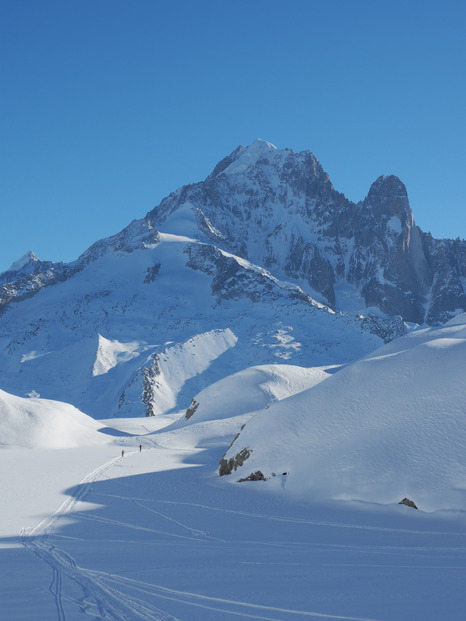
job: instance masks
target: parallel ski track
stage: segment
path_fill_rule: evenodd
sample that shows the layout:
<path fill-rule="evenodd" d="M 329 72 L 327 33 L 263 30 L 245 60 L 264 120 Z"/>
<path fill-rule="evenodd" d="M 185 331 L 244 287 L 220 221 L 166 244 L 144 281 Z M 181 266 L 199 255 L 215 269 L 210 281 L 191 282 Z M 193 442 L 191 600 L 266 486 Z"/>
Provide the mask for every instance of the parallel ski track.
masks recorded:
<path fill-rule="evenodd" d="M 72 491 L 72 495 L 65 500 L 55 513 L 41 521 L 38 525 L 28 532 L 23 528 L 21 534 L 23 546 L 52 568 L 52 581 L 49 588 L 55 600 L 58 621 L 66 621 L 66 616 L 63 604 L 63 584 L 64 578 L 71 580 L 81 589 L 83 596 L 81 605 L 85 613 L 103 621 L 128 621 L 128 619 L 141 619 L 145 621 L 159 620 L 164 621 L 176 621 L 175 617 L 139 599 L 124 594 L 110 586 L 106 586 L 102 580 L 95 577 L 92 572 L 78 566 L 73 558 L 64 551 L 47 541 L 57 522 L 60 518 L 74 511 L 76 507 L 90 491 L 93 482 L 108 469 L 123 458 L 117 457 L 97 468 L 86 476 Z M 127 458 L 132 453 L 127 453 Z"/>
<path fill-rule="evenodd" d="M 49 589 L 55 600 L 58 621 L 66 621 L 66 616 L 63 599 L 71 601 L 80 608 L 82 613 L 100 621 L 127 621 L 139 619 L 143 621 L 179 621 L 179 619 L 150 603 L 145 599 L 167 600 L 186 605 L 188 609 L 194 607 L 219 613 L 219 619 L 234 616 L 246 619 L 258 619 L 264 621 L 279 621 L 285 615 L 289 618 L 310 618 L 326 620 L 355 621 L 376 621 L 366 618 L 334 615 L 317 612 L 285 609 L 234 600 L 212 597 L 189 592 L 170 589 L 161 585 L 151 584 L 112 574 L 79 567 L 71 556 L 48 540 L 58 520 L 69 513 L 74 512 L 76 507 L 91 490 L 92 483 L 107 470 L 123 458 L 117 457 L 99 467 L 86 476 L 81 483 L 74 488 L 73 495 L 66 499 L 55 513 L 43 520 L 31 530 L 21 529 L 22 545 L 52 569 L 52 579 Z M 128 498 L 142 508 L 176 523 L 190 533 L 191 537 L 178 535 L 182 538 L 198 537 L 212 539 L 209 534 L 176 521 L 144 505 L 141 500 L 148 502 L 149 499 Z M 65 579 L 77 585 L 83 596 L 79 601 L 66 594 L 63 587 Z M 146 596 L 144 600 L 136 595 L 130 595 L 128 591 Z M 136 453 L 126 453 L 126 458 Z M 118 587 L 124 588 L 126 592 L 122 592 Z M 253 517 L 267 517 L 254 515 Z"/>

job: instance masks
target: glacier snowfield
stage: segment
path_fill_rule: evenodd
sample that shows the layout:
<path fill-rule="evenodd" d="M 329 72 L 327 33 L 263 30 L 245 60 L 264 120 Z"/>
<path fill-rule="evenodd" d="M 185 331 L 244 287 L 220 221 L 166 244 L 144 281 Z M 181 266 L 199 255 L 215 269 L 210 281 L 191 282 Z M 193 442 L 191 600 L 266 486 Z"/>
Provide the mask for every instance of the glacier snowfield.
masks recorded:
<path fill-rule="evenodd" d="M 463 620 L 466 607 L 466 471 L 463 450 L 466 442 L 465 403 L 466 318 L 463 314 L 441 328 L 419 330 L 344 368 L 305 369 L 286 365 L 263 365 L 226 377 L 195 396 L 199 406 L 188 421 L 182 412 L 151 417 L 95 420 L 66 404 L 0 393 L 0 453 L 2 510 L 0 514 L 0 617 L 5 620 L 66 621 L 87 619 L 124 620 L 334 619 L 359 620 Z M 217 464 L 226 451 L 247 443 L 252 456 L 233 474 L 219 478 Z M 261 467 L 268 480 L 237 483 L 239 478 Z M 360 415 L 367 432 L 361 436 L 353 404 L 355 391 L 361 396 Z M 420 510 L 398 504 L 402 490 L 411 493 Z M 333 449 L 329 438 L 336 433 L 335 407 L 339 405 L 340 427 Z M 56 417 L 59 412 L 63 423 L 59 436 L 63 445 L 57 448 Z M 390 440 L 385 450 L 380 450 L 380 427 Z M 405 462 L 391 452 L 398 446 L 407 451 Z M 329 408 L 325 417 L 319 406 L 325 401 Z"/>
<path fill-rule="evenodd" d="M 204 422 L 183 433 L 148 431 L 154 421 L 117 421 L 120 434 L 112 444 L 69 449 L 5 449 L 0 452 L 2 472 L 14 472 L 6 499 L 8 520 L 2 510 L 0 617 L 7 620 L 152 619 L 398 619 L 463 619 L 465 599 L 466 525 L 463 512 L 424 513 L 404 506 L 349 502 L 312 503 L 312 498 L 301 501 L 286 495 L 287 476 L 276 476 L 272 481 L 229 484 L 215 474 L 219 454 L 227 447 L 232 425 L 223 422 L 206 434 Z"/>

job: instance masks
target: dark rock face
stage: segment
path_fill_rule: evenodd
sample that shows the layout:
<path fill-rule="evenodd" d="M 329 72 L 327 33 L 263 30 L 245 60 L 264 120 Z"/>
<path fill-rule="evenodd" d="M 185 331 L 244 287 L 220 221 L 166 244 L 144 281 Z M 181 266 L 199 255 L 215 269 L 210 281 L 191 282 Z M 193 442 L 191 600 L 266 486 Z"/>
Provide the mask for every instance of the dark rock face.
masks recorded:
<path fill-rule="evenodd" d="M 230 474 L 239 467 L 250 457 L 251 452 L 248 448 L 244 448 L 233 458 L 227 460 L 223 457 L 219 463 L 219 476 L 222 476 Z"/>
<path fill-rule="evenodd" d="M 404 505 L 415 509 L 419 509 L 418 508 L 415 503 L 411 500 L 405 497 L 403 500 L 398 503 L 399 504 Z"/>
<path fill-rule="evenodd" d="M 188 420 L 191 418 L 198 408 L 199 406 L 199 402 L 198 402 L 194 399 L 192 399 L 190 405 L 187 409 L 185 413 L 185 419 Z"/>
<path fill-rule="evenodd" d="M 421 240 L 433 278 L 431 290 L 432 301 L 425 321 L 431 325 L 439 325 L 448 320 L 455 311 L 466 308 L 466 298 L 464 287 L 466 280 L 466 241 L 458 239 L 452 240 L 434 240 L 430 234 L 422 234 Z"/>
<path fill-rule="evenodd" d="M 355 219 L 355 251 L 350 261 L 350 267 L 347 276 L 349 282 L 361 288 L 367 306 L 375 306 L 388 315 L 400 314 L 407 321 L 419 323 L 424 321 L 424 305 L 432 280 L 432 275 L 422 248 L 420 230 L 415 226 L 405 187 L 398 178 L 381 176 L 372 186 Z"/>
<path fill-rule="evenodd" d="M 153 266 L 154 267 L 148 268 L 147 267 L 146 274 L 144 279 L 144 283 L 147 284 L 154 282 L 159 272 L 161 267 L 161 263 L 158 263 Z"/>
<path fill-rule="evenodd" d="M 238 482 L 253 481 L 257 481 L 261 480 L 263 481 L 267 480 L 263 473 L 260 471 L 256 471 L 255 473 L 251 473 L 248 477 L 239 479 Z"/>
<path fill-rule="evenodd" d="M 146 416 L 148 417 L 155 416 L 154 405 L 156 399 L 157 389 L 159 388 L 158 379 L 160 375 L 159 358 L 158 354 L 154 354 L 152 365 L 143 369 L 143 390 L 141 399 L 146 408 Z"/>
<path fill-rule="evenodd" d="M 309 242 L 305 242 L 301 236 L 296 239 L 292 239 L 288 260 L 283 269 L 287 275 L 297 279 L 305 277 L 312 290 L 321 292 L 331 307 L 335 307 L 335 295 L 334 290 L 335 278 L 335 274 L 329 261 L 324 259 L 321 255 L 317 246 Z"/>
<path fill-rule="evenodd" d="M 34 266 L 34 270 L 15 272 L 5 272 L 0 275 L 0 315 L 4 311 L 9 304 L 21 301 L 31 297 L 43 288 L 65 280 L 78 272 L 81 268 L 74 264 L 67 265 L 63 263 L 54 263 L 46 261 L 38 261 Z"/>
<path fill-rule="evenodd" d="M 396 338 L 402 336 L 406 333 L 406 328 L 401 316 L 395 316 L 385 319 L 383 319 L 375 315 L 370 314 L 362 320 L 362 328 L 380 337 L 385 344 Z"/>
<path fill-rule="evenodd" d="M 211 289 L 212 295 L 219 299 L 234 300 L 248 298 L 253 302 L 265 302 L 269 297 L 271 301 L 277 301 L 280 297 L 288 303 L 292 304 L 295 299 L 309 306 L 317 306 L 314 300 L 307 295 L 297 286 L 288 284 L 283 285 L 265 269 L 259 270 L 254 266 L 242 265 L 236 257 L 226 255 L 214 246 L 193 244 L 188 246 L 185 252 L 189 257 L 186 265 L 192 269 L 201 271 L 212 277 Z"/>

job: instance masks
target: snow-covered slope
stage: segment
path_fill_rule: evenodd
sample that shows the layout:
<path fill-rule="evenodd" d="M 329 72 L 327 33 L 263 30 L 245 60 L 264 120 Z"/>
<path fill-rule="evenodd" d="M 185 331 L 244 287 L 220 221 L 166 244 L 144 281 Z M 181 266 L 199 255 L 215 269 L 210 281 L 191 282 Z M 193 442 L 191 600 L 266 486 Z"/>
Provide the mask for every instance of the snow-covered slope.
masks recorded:
<path fill-rule="evenodd" d="M 0 276 L 0 387 L 22 397 L 34 391 L 47 398 L 68 402 L 95 418 L 161 414 L 187 408 L 193 397 L 212 383 L 251 366 L 278 362 L 305 367 L 343 364 L 358 359 L 381 344 L 406 332 L 408 322 L 442 322 L 466 306 L 466 245 L 459 240 L 438 242 L 416 228 L 404 185 L 395 177 L 380 177 L 372 186 L 365 201 L 355 205 L 335 190 L 315 156 L 311 152 L 293 153 L 259 140 L 246 148 L 240 147 L 218 164 L 205 181 L 180 188 L 147 214 L 112 237 L 97 242 L 69 265 L 43 262 L 30 252 Z"/>
<path fill-rule="evenodd" d="M 294 465 L 288 476 L 276 476 L 267 481 L 229 485 L 216 474 L 217 461 L 236 433 L 234 427 L 245 415 L 194 422 L 195 415 L 178 429 L 169 422 L 178 415 L 112 420 L 113 429 L 106 429 L 110 444 L 89 446 L 86 442 L 70 449 L 18 448 L 0 449 L 0 575 L 0 617 L 9 621 L 107 619 L 122 621 L 233 621 L 256 618 L 284 621 L 311 619 L 424 621 L 463 620 L 466 601 L 464 585 L 466 524 L 463 511 L 429 513 L 394 504 L 316 501 L 315 493 L 306 486 L 306 476 L 294 479 Z M 265 375 L 246 373 L 248 391 L 244 396 L 244 410 L 253 408 Z M 225 414 L 225 397 L 229 398 L 239 378 L 233 378 L 217 401 L 220 413 Z M 343 369 L 309 390 L 309 395 L 344 373 Z M 323 475 L 331 465 L 331 451 L 320 463 Z M 283 385 L 268 376 L 267 384 Z M 273 404 L 267 412 L 286 403 Z M 279 431 L 286 438 L 286 427 Z"/>
<path fill-rule="evenodd" d="M 379 327 L 358 316 L 342 316 L 316 303 L 295 285 L 279 280 L 266 270 L 207 244 L 168 234 L 161 235 L 153 233 L 152 243 L 129 251 L 115 250 L 112 245 L 101 245 L 92 260 L 65 280 L 41 289 L 37 294 L 7 307 L 0 320 L 0 385 L 10 392 L 24 396 L 34 391 L 43 397 L 68 402 L 96 418 L 134 416 L 186 409 L 194 396 L 215 381 L 253 365 L 281 362 L 307 367 L 344 363 L 369 352 L 383 341 L 375 333 Z"/>
<path fill-rule="evenodd" d="M 109 442 L 108 437 L 99 431 L 104 429 L 103 425 L 84 414 L 69 404 L 38 398 L 20 398 L 0 390 L 0 447 L 21 447 L 35 449 L 53 448 L 66 449 L 90 445 L 105 444 Z"/>
<path fill-rule="evenodd" d="M 197 394 L 199 405 L 187 421 L 183 412 L 149 418 L 115 419 L 100 432 L 100 424 L 66 405 L 35 399 L 20 399 L 0 392 L 0 438 L 9 448 L 0 451 L 0 498 L 0 570 L 2 577 L 0 615 L 9 621 L 62 619 L 77 621 L 84 615 L 128 621 L 159 619 L 214 621 L 256 617 L 285 621 L 313 618 L 320 619 L 425 621 L 462 620 L 464 608 L 466 473 L 464 451 L 466 320 L 464 314 L 440 329 L 418 330 L 344 368 L 301 369 L 291 365 L 256 366 L 223 379 Z M 229 450 L 249 447 L 250 455 L 232 476 L 218 477 L 217 462 L 243 424 L 247 423 Z M 102 378 L 115 371 L 115 356 L 134 354 L 133 346 L 118 347 L 114 341 L 100 339 Z M 260 468 L 269 480 L 236 484 L 236 479 Z M 413 498 L 421 512 L 396 504 L 405 496 Z M 172 360 L 187 361 L 176 346 Z M 204 343 L 215 344 L 215 335 L 209 334 Z M 185 345 L 190 354 L 198 342 Z"/>
<path fill-rule="evenodd" d="M 464 378 L 466 363 L 466 315 L 462 314 L 442 327 L 420 330 L 393 342 L 331 376 L 309 390 L 275 404 L 259 413 L 248 422 L 226 454 L 225 459 L 233 464 L 237 455 L 246 450 L 250 455 L 230 478 L 237 480 L 259 470 L 274 484 L 273 474 L 280 475 L 287 471 L 286 488 L 290 493 L 328 499 L 353 499 L 382 503 L 396 503 L 409 496 L 421 508 L 429 511 L 444 508 L 466 509 L 466 385 Z"/>
<path fill-rule="evenodd" d="M 197 423 L 203 421 L 224 419 L 254 412 L 261 409 L 270 407 L 272 403 L 276 402 L 314 386 L 335 371 L 335 367 L 314 367 L 309 369 L 292 365 L 275 364 L 251 367 L 216 382 L 194 397 L 184 417 L 176 425 Z"/>

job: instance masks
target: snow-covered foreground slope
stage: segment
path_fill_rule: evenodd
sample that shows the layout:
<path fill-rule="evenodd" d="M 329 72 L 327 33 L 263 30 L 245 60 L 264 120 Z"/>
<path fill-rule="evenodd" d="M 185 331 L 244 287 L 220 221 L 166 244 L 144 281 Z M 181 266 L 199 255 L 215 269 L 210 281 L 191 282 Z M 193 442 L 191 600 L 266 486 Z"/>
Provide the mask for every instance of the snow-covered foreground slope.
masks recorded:
<path fill-rule="evenodd" d="M 56 514 L 57 505 L 37 514 L 38 491 L 29 490 L 30 514 L 18 520 L 16 532 L 5 533 L 0 551 L 0 615 L 9 621 L 31 619 L 36 621 L 98 619 L 126 621 L 163 619 L 202 620 L 212 621 L 256 618 L 282 620 L 304 619 L 415 620 L 462 619 L 466 598 L 463 589 L 466 570 L 466 526 L 463 514 L 428 514 L 397 505 L 387 507 L 341 503 L 298 502 L 286 494 L 286 479 L 281 480 L 284 489 L 268 493 L 263 482 L 229 485 L 215 474 L 218 458 L 232 432 L 231 419 L 210 423 L 210 436 L 203 422 L 179 430 L 179 447 L 174 430 L 149 432 L 144 419 L 115 421 L 122 434 L 127 424 L 139 436 L 121 435 L 110 454 L 108 445 L 101 448 L 101 464 L 97 466 L 95 448 L 67 451 L 71 464 L 65 500 Z M 0 451 L 2 473 L 8 466 L 18 468 L 25 478 L 31 475 L 21 461 L 24 454 L 35 455 L 35 476 L 48 478 L 48 487 L 60 491 L 64 476 L 56 469 L 50 470 L 50 455 L 61 451 L 9 450 Z M 78 466 L 88 472 L 78 479 Z M 124 459 L 119 456 L 122 445 L 126 450 Z"/>
<path fill-rule="evenodd" d="M 297 494 L 328 499 L 353 499 L 382 503 L 395 503 L 408 496 L 421 508 L 428 511 L 444 508 L 466 510 L 466 315 L 462 314 L 441 328 L 420 330 L 397 340 L 333 375 L 309 390 L 273 405 L 251 419 L 227 453 L 226 461 L 245 451 L 251 454 L 231 476 L 236 480 L 258 470 L 271 479 L 266 485 L 277 485 L 272 474 L 287 472 L 287 489 Z"/>
<path fill-rule="evenodd" d="M 356 414 L 366 399 L 376 405 L 391 387 L 391 399 L 400 404 L 400 382 L 408 373 L 412 395 L 429 381 L 439 389 L 446 377 L 458 380 L 445 388 L 447 403 L 461 420 L 464 390 L 454 368 L 464 369 L 464 324 L 459 320 L 439 330 L 420 331 L 356 364 L 333 373 L 317 370 L 254 368 L 226 379 L 198 394 L 199 407 L 188 421 L 183 413 L 148 418 L 111 420 L 111 426 L 89 432 L 105 438 L 103 445 L 90 444 L 87 437 L 81 438 L 78 447 L 69 449 L 12 447 L 0 449 L 0 538 L 0 617 L 9 621 L 31 619 L 35 621 L 98 619 L 125 621 L 168 619 L 211 621 L 255 618 L 272 620 L 319 619 L 422 621 L 462 621 L 466 604 L 466 512 L 461 489 L 461 459 L 456 447 L 463 437 L 461 423 L 444 410 L 444 427 L 423 402 L 427 430 L 423 429 L 409 393 L 405 398 L 408 408 L 388 425 L 374 412 L 373 424 L 365 415 L 366 432 L 358 429 Z M 414 440 L 420 438 L 431 462 L 422 456 L 426 479 L 433 470 L 443 475 L 425 486 L 423 496 L 416 496 L 421 512 L 401 505 L 386 493 L 363 502 L 341 499 L 349 481 L 362 482 L 361 454 L 366 462 L 368 488 L 374 489 L 374 474 L 381 466 L 401 476 L 400 451 L 394 450 L 402 437 L 403 447 L 421 455 Z M 233 447 L 245 436 L 257 442 L 242 470 L 249 474 L 256 453 L 275 465 L 269 454 L 287 458 L 288 475 L 279 472 L 267 481 L 232 483 L 240 477 L 218 477 L 218 462 L 243 424 L 247 423 Z M 351 418 L 347 411 L 341 431 L 326 417 L 316 417 L 311 431 L 297 405 L 307 403 L 307 411 L 320 407 L 323 391 L 330 403 L 345 403 L 358 386 L 362 397 Z M 317 478 L 308 465 L 317 451 L 319 472 L 330 487 L 307 485 Z M 353 456 L 356 473 L 336 469 L 341 455 Z M 445 510 L 428 512 L 438 504 L 439 486 L 444 485 Z M 232 410 L 232 397 L 243 387 L 237 416 Z M 253 415 L 265 398 L 268 403 L 302 390 Z M 458 459 L 456 481 L 445 476 L 453 471 L 452 458 Z M 252 431 L 261 417 L 266 417 L 261 433 Z M 334 433 L 335 449 L 330 451 L 329 432 Z M 299 434 L 296 416 L 303 420 Z M 287 415 L 286 426 L 278 413 Z"/>

